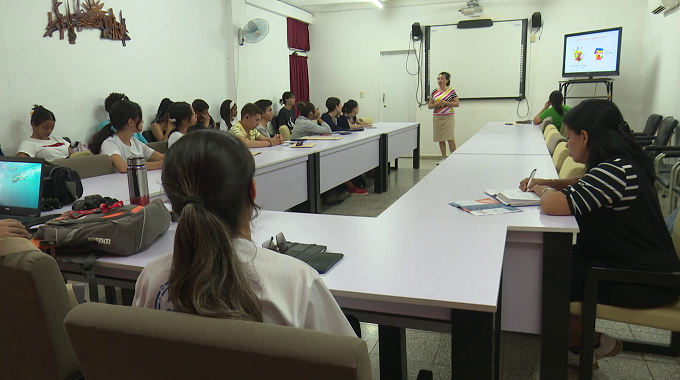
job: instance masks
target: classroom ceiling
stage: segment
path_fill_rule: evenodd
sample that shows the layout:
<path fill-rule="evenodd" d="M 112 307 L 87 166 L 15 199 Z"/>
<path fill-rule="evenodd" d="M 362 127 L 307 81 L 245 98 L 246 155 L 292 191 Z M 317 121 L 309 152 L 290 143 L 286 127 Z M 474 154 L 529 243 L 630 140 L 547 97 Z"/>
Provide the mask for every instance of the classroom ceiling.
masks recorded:
<path fill-rule="evenodd" d="M 349 10 L 374 9 L 377 7 L 369 0 L 278 0 L 280 1 L 312 13 L 320 13 L 342 11 Z M 445 3 L 447 4 L 456 3 L 460 3 L 464 5 L 465 1 L 447 0 L 382 0 L 385 8 L 407 6 Z"/>

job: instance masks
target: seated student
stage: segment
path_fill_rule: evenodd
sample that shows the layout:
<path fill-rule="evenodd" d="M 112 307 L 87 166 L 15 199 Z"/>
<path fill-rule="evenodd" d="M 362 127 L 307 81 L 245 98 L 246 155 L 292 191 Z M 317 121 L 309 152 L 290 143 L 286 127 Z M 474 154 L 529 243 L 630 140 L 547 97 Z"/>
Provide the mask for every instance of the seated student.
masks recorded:
<path fill-rule="evenodd" d="M 248 103 L 241 109 L 241 120 L 232 126 L 229 132 L 237 137 L 249 148 L 266 147 L 283 144 L 284 140 L 280 134 L 277 134 L 270 138 L 264 136 L 257 131 L 257 126 L 260 125 L 260 121 L 263 111 L 258 107 L 252 103 Z"/>
<path fill-rule="evenodd" d="M 272 101 L 266 99 L 262 99 L 255 102 L 255 105 L 263 111 L 260 123 L 257 127 L 257 131 L 261 133 L 264 137 L 270 137 L 279 133 L 274 130 L 273 121 L 274 116 L 273 114 Z"/>
<path fill-rule="evenodd" d="M 169 112 L 170 122 L 174 125 L 174 129 L 169 138 L 168 139 L 168 147 L 172 146 L 176 142 L 187 133 L 189 128 L 197 124 L 197 116 L 191 106 L 185 102 L 174 102 L 168 112 Z"/>
<path fill-rule="evenodd" d="M 209 113 L 209 105 L 203 99 L 197 99 L 192 102 L 192 107 L 197 116 L 197 125 L 203 126 L 205 128 L 216 129 L 216 125 L 215 122 Z"/>
<path fill-rule="evenodd" d="M 163 186 L 175 212 L 179 215 L 173 251 L 152 261 L 145 266 L 137 281 L 133 306 L 201 315 L 207 317 L 237 319 L 281 325 L 352 336 L 356 335 L 334 298 L 316 271 L 301 261 L 261 247 L 251 240 L 251 222 L 258 209 L 255 203 L 257 192 L 254 178 L 255 164 L 252 156 L 246 147 L 232 135 L 209 130 L 201 130 L 188 135 L 167 153 L 167 164 L 162 176 Z"/>
<path fill-rule="evenodd" d="M 104 107 L 107 113 L 109 113 L 112 106 L 117 102 L 121 100 L 130 100 L 125 94 L 119 93 L 110 93 L 108 97 L 105 100 Z M 143 143 L 148 143 L 148 142 L 141 132 L 139 133 L 135 133 L 134 135 L 137 139 Z M 97 128 L 97 132 L 101 130 L 106 126 L 110 124 L 110 120 L 107 120 L 100 123 Z"/>
<path fill-rule="evenodd" d="M 564 115 L 570 110 L 569 106 L 563 104 L 563 97 L 560 91 L 553 91 L 550 95 L 548 100 L 545 104 L 543 109 L 537 114 L 533 120 L 533 123 L 537 125 L 541 124 L 546 117 L 552 117 L 553 121 L 552 123 L 557 129 L 557 130 L 562 132 L 561 129 Z"/>
<path fill-rule="evenodd" d="M 339 98 L 335 97 L 329 97 L 326 102 L 327 112 L 321 115 L 321 119 L 328 124 L 333 132 L 342 130 L 337 124 L 338 120 L 338 116 L 342 115 L 342 111 L 341 102 Z"/>
<path fill-rule="evenodd" d="M 164 156 L 138 140 L 134 136 L 135 133 L 141 131 L 143 127 L 142 111 L 139 105 L 133 102 L 126 100 L 122 100 L 117 102 L 111 107 L 110 111 L 111 123 L 105 127 L 94 135 L 89 144 L 90 149 L 93 154 L 103 154 L 109 156 L 114 167 L 118 172 L 123 173 L 127 172 L 127 159 L 131 157 L 144 157 L 146 161 L 147 170 L 161 169 Z"/>
<path fill-rule="evenodd" d="M 298 102 L 296 107 L 300 114 L 296 121 L 291 135 L 291 139 L 299 139 L 303 137 L 318 134 L 325 134 L 327 135 L 332 133 L 330 126 L 320 118 L 320 112 L 312 102 Z"/>
<path fill-rule="evenodd" d="M 18 221 L 13 219 L 5 219 L 0 221 L 0 239 L 8 238 L 12 237 L 29 238 L 31 235 L 22 224 Z"/>
<path fill-rule="evenodd" d="M 662 217 L 655 186 L 655 172 L 652 160 L 635 141 L 621 113 L 614 103 L 604 100 L 590 99 L 581 103 L 565 114 L 564 125 L 568 139 L 567 147 L 574 161 L 585 164 L 588 171 L 583 177 L 564 179 L 534 179 L 528 189 L 541 196 L 541 210 L 548 215 L 575 215 L 580 228 L 577 242 L 572 251 L 573 255 L 571 301 L 581 301 L 583 297 L 585 273 L 589 266 L 642 271 L 667 272 L 680 272 L 680 263 Z M 677 289 L 643 285 L 604 282 L 599 285 L 598 303 L 628 308 L 648 308 L 662 306 L 676 299 L 679 293 Z M 596 333 L 595 359 L 617 355 L 623 344 L 605 333 Z M 577 367 L 579 360 L 577 353 L 580 346 L 581 317 L 571 316 L 570 325 L 569 364 Z M 520 182 L 520 189 L 527 189 L 528 178 Z"/>
<path fill-rule="evenodd" d="M 228 99 L 221 104 L 220 110 L 220 115 L 222 119 L 220 129 L 226 131 L 230 130 L 236 119 L 235 119 L 238 113 L 237 104 Z"/>
<path fill-rule="evenodd" d="M 287 91 L 283 93 L 282 97 L 279 102 L 283 106 L 280 110 L 278 114 L 278 125 L 281 126 L 286 125 L 292 130 L 294 126 L 296 118 L 295 117 L 295 112 L 293 108 L 296 106 L 296 101 L 295 96 L 291 91 Z"/>
<path fill-rule="evenodd" d="M 152 133 L 156 140 L 157 141 L 167 141 L 170 135 L 174 129 L 174 125 L 169 122 L 169 114 L 168 112 L 170 107 L 173 103 L 170 99 L 164 98 L 161 102 L 158 108 L 156 116 L 152 123 Z"/>
<path fill-rule="evenodd" d="M 342 107 L 342 114 L 338 118 L 337 124 L 342 130 L 346 130 L 359 129 L 364 127 L 369 125 L 365 123 L 358 123 L 356 115 L 359 113 L 359 107 L 358 103 L 354 100 L 350 99 Z"/>
<path fill-rule="evenodd" d="M 64 138 L 51 136 L 55 126 L 56 119 L 53 113 L 40 105 L 34 105 L 31 115 L 31 124 L 33 132 L 29 139 L 22 141 L 19 146 L 17 152 L 17 156 L 22 157 L 33 157 L 42 158 L 49 161 L 66 158 L 73 154 L 74 152 L 69 143 Z"/>

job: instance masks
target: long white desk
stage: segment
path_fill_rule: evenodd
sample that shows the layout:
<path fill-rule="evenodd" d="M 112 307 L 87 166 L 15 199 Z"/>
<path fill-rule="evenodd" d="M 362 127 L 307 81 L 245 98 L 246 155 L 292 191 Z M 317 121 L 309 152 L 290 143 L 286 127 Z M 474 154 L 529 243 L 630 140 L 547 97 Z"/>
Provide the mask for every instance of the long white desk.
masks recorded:
<path fill-rule="evenodd" d="M 512 125 L 508 125 L 508 123 L 498 122 L 490 122 L 485 125 L 478 133 L 512 133 L 516 134 L 521 133 L 527 133 L 525 132 L 534 133 L 541 132 L 540 126 L 531 124 L 519 124 L 509 123 Z"/>
<path fill-rule="evenodd" d="M 541 132 L 538 130 L 528 128 L 526 129 L 518 129 L 516 133 L 478 133 L 467 141 L 454 152 L 454 154 L 473 154 L 496 155 L 515 155 L 519 154 L 532 155 L 550 155 Z"/>
<path fill-rule="evenodd" d="M 252 227 L 252 239 L 257 245 L 283 231 L 288 240 L 327 245 L 329 251 L 343 253 L 346 257 L 322 277 L 342 308 L 363 320 L 381 324 L 381 374 L 389 378 L 405 376 L 405 362 L 393 364 L 395 347 L 390 341 L 390 329 L 407 327 L 449 332 L 454 336 L 466 336 L 473 330 L 476 338 L 452 351 L 452 368 L 455 373 L 467 373 L 470 369 L 488 371 L 485 377 L 489 379 L 493 359 L 498 360 L 498 326 L 493 317 L 497 310 L 505 237 L 505 227 L 501 225 L 489 225 L 483 230 L 469 224 L 459 224 L 451 231 L 451 225 L 425 220 L 414 224 L 407 220 L 383 220 L 368 218 L 263 211 L 254 221 Z M 150 249 L 128 257 L 106 256 L 99 259 L 94 270 L 100 284 L 132 288 L 140 272 L 153 259 L 172 250 L 176 223 L 169 229 Z M 67 279 L 83 280 L 76 265 L 59 263 Z M 432 235 L 448 237 L 442 240 L 427 238 Z M 469 364 L 482 361 L 481 368 Z M 454 239 L 457 243 L 452 245 L 448 239 Z M 485 264 L 479 265 L 480 258 Z"/>

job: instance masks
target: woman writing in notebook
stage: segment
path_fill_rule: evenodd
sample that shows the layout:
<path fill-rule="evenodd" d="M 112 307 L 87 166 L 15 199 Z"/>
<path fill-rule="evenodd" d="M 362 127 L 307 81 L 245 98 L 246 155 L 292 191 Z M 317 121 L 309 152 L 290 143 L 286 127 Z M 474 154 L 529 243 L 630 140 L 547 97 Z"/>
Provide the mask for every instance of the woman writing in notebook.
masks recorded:
<path fill-rule="evenodd" d="M 137 280 L 133 306 L 173 311 L 217 318 L 236 319 L 276 324 L 352 336 L 356 335 L 330 292 L 316 271 L 298 259 L 259 247 L 252 241 L 251 222 L 257 215 L 256 196 L 255 163 L 250 151 L 238 138 L 230 134 L 212 130 L 199 130 L 184 137 L 168 150 L 161 181 L 173 209 L 179 216 L 175 235 L 173 252 L 160 257 L 147 264 Z"/>
<path fill-rule="evenodd" d="M 548 215 L 574 215 L 580 227 L 577 244 L 573 248 L 573 257 L 571 299 L 580 302 L 583 298 L 585 274 L 588 267 L 600 267 L 641 271 L 670 272 L 680 271 L 680 263 L 662 217 L 655 187 L 655 172 L 652 160 L 634 140 L 630 128 L 614 103 L 604 100 L 586 100 L 565 114 L 563 122 L 568 140 L 567 146 L 574 161 L 586 165 L 587 171 L 583 177 L 564 179 L 533 179 L 529 185 L 527 179 L 521 181 L 519 189 L 533 191 L 541 197 L 541 210 Z M 664 305 L 679 297 L 676 289 L 651 286 L 603 282 L 599 285 L 598 303 L 629 308 L 650 308 Z M 594 368 L 598 367 L 596 359 L 616 355 L 621 351 L 622 343 L 606 334 L 596 333 Z M 578 366 L 581 326 L 580 317 L 571 316 L 570 327 L 569 364 Z"/>
<path fill-rule="evenodd" d="M 434 110 L 433 123 L 433 140 L 439 143 L 442 159 L 446 159 L 446 143 L 448 142 L 450 152 L 453 153 L 456 149 L 455 137 L 454 132 L 455 126 L 454 107 L 459 107 L 459 100 L 456 91 L 450 85 L 450 74 L 447 72 L 441 72 L 437 78 L 438 88 L 433 90 L 427 107 Z"/>

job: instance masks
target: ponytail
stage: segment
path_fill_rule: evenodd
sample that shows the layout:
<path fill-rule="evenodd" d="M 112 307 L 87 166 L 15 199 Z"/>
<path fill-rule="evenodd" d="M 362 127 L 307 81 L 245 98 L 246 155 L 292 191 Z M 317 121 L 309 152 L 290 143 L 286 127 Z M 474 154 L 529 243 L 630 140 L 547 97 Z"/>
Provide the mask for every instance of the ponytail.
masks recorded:
<path fill-rule="evenodd" d="M 263 316 L 260 303 L 250 282 L 246 265 L 239 257 L 233 243 L 236 231 L 232 231 L 220 217 L 210 210 L 201 202 L 185 202 L 187 204 L 182 207 L 176 230 L 174 244 L 174 252 L 192 253 L 188 255 L 175 254 L 169 278 L 170 290 L 170 299 L 178 311 L 203 316 L 236 319 L 263 322 Z"/>
<path fill-rule="evenodd" d="M 45 108 L 41 105 L 34 105 L 31 112 L 31 125 L 36 127 L 40 125 L 46 121 L 56 121 L 54 114 L 49 110 Z"/>
<path fill-rule="evenodd" d="M 292 92 L 288 91 L 287 91 L 282 94 L 282 98 L 279 101 L 279 103 L 283 106 L 285 106 L 286 102 L 286 100 L 290 98 L 294 98 L 295 96 Z"/>
<path fill-rule="evenodd" d="M 188 134 L 172 146 L 166 154 L 162 174 L 162 183 L 172 207 L 179 215 L 175 236 L 171 271 L 169 277 L 169 296 L 177 311 L 210 317 L 227 318 L 263 322 L 262 306 L 256 292 L 257 274 L 248 267 L 251 262 L 240 259 L 234 239 L 240 238 L 240 229 L 258 209 L 253 200 L 250 191 L 255 171 L 254 159 L 246 146 L 232 134 L 211 130 L 204 129 Z"/>
<path fill-rule="evenodd" d="M 184 120 L 190 119 L 193 113 L 191 106 L 185 102 L 174 102 L 170 107 L 168 113 L 170 120 L 170 122 L 174 124 L 177 131 Z"/>
<path fill-rule="evenodd" d="M 119 100 L 113 104 L 109 111 L 110 123 L 108 124 L 93 136 L 88 145 L 93 154 L 100 154 L 101 150 L 101 146 L 106 139 L 112 136 L 118 131 L 124 130 L 127 126 L 129 120 L 134 120 L 137 124 L 141 122 L 142 118 L 142 111 L 140 106 L 136 103 L 126 100 Z"/>
<path fill-rule="evenodd" d="M 112 136 L 116 133 L 110 122 L 105 126 L 92 137 L 88 144 L 89 149 L 94 155 L 100 154 L 101 150 L 101 146 L 106 139 Z"/>
<path fill-rule="evenodd" d="M 342 112 L 346 114 L 351 112 L 358 106 L 358 102 L 357 102 L 354 100 L 351 99 L 344 103 L 342 108 Z"/>
<path fill-rule="evenodd" d="M 563 98 L 563 97 L 560 91 L 554 91 L 550 94 L 549 99 L 549 101 L 554 110 L 556 111 L 558 115 L 563 116 L 564 116 L 564 111 L 562 106 Z"/>

